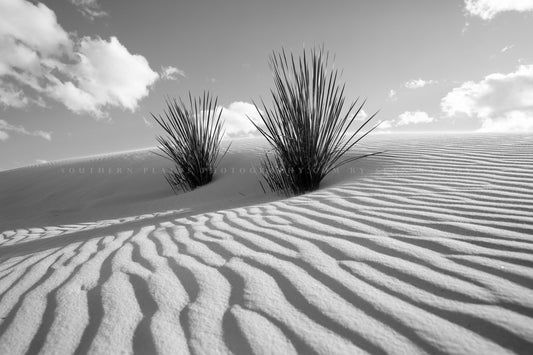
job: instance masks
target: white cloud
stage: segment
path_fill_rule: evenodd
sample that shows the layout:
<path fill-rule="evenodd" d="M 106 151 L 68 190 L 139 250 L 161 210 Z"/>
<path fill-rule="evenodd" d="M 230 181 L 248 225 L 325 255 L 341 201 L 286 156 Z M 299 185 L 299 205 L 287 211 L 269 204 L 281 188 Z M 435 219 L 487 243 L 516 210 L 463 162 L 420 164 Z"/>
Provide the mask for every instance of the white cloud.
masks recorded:
<path fill-rule="evenodd" d="M 515 47 L 514 43 L 513 45 L 509 45 L 502 48 L 501 51 L 503 53 L 504 53 L 511 49 Z"/>
<path fill-rule="evenodd" d="M 434 118 L 429 116 L 426 112 L 420 111 L 407 111 L 399 115 L 399 121 L 397 121 L 395 125 L 398 126 L 408 125 L 412 124 L 429 123 L 434 121 Z"/>
<path fill-rule="evenodd" d="M 533 119 L 533 65 L 520 65 L 515 72 L 505 74 L 497 73 L 488 75 L 479 82 L 468 81 L 448 93 L 441 101 L 441 109 L 449 116 L 454 116 L 461 114 L 481 120 L 483 130 L 489 130 L 513 131 L 518 129 L 531 130 L 531 124 L 527 122 Z"/>
<path fill-rule="evenodd" d="M 158 74 L 151 70 L 147 61 L 143 56 L 131 54 L 114 36 L 108 41 L 98 38 L 94 39 L 85 37 L 80 40 L 77 52 L 78 63 L 63 66 L 65 75 L 71 80 L 62 81 L 53 76 L 48 77 L 51 83 L 45 90 L 49 96 L 61 102 L 71 110 L 77 113 L 88 112 L 100 117 L 106 114 L 102 110 L 108 106 L 112 106 L 135 111 L 140 100 L 148 95 L 148 89 L 158 78 Z"/>
<path fill-rule="evenodd" d="M 154 124 L 144 116 L 142 116 L 142 120 L 145 125 L 146 126 L 151 128 L 154 127 Z"/>
<path fill-rule="evenodd" d="M 470 23 L 467 21 L 464 25 L 461 31 L 462 35 L 463 35 L 467 32 L 470 27 Z"/>
<path fill-rule="evenodd" d="M 161 78 L 167 80 L 178 80 L 179 76 L 185 77 L 186 76 L 184 71 L 178 68 L 171 66 L 165 66 L 167 67 L 162 67 L 160 74 Z"/>
<path fill-rule="evenodd" d="M 470 15 L 477 16 L 485 20 L 493 19 L 496 15 L 503 12 L 514 11 L 520 12 L 533 11 L 533 0 L 465 0 L 465 8 Z"/>
<path fill-rule="evenodd" d="M 251 137 L 260 135 L 260 134 L 256 127 L 250 122 L 249 118 L 252 119 L 254 123 L 263 128 L 265 127 L 263 122 L 255 106 L 249 102 L 236 101 L 225 107 L 218 107 L 223 109 L 222 115 L 221 117 L 224 123 L 225 134 L 229 137 L 235 138 L 240 137 Z M 369 117 L 367 113 L 363 110 L 361 110 L 358 115 L 356 121 L 359 121 Z M 355 122 L 353 127 L 359 127 L 361 122 Z"/>
<path fill-rule="evenodd" d="M 421 88 L 428 85 L 435 84 L 438 82 L 434 80 L 433 80 L 414 79 L 405 83 L 404 86 L 409 89 L 414 89 Z"/>
<path fill-rule="evenodd" d="M 13 125 L 4 120 L 0 119 L 0 139 L 5 140 L 9 138 L 9 134 L 7 134 L 7 131 L 13 132 L 24 135 L 41 137 L 42 138 L 49 141 L 51 140 L 51 132 L 48 132 L 40 130 L 33 131 L 29 131 L 22 126 Z"/>
<path fill-rule="evenodd" d="M 0 79 L 0 106 L 9 107 L 13 107 L 18 108 L 25 107 L 28 103 L 28 99 L 24 95 L 22 91 L 12 87 L 11 85 L 2 83 Z"/>
<path fill-rule="evenodd" d="M 470 117 L 476 116 L 476 115 L 484 117 L 489 115 L 490 107 L 484 106 L 478 102 L 484 95 L 489 94 L 491 90 L 490 85 L 485 82 L 476 83 L 472 81 L 464 82 L 460 87 L 455 88 L 444 97 L 441 101 L 441 109 L 449 116 L 454 116 L 459 113 L 463 113 Z"/>
<path fill-rule="evenodd" d="M 390 90 L 388 95 L 389 99 L 394 101 L 397 100 L 397 94 L 395 90 L 393 89 Z"/>
<path fill-rule="evenodd" d="M 107 105 L 119 107 L 133 111 L 137 108 L 138 101 L 148 95 L 148 87 L 158 79 L 158 74 L 151 70 L 147 61 L 143 56 L 131 54 L 114 36 L 108 41 L 86 37 L 81 40 L 78 52 L 79 62 L 67 70 L 73 80 L 77 82 L 77 89 L 82 92 L 72 102 L 68 102 L 68 95 L 64 98 L 65 104 L 77 105 L 79 99 L 83 100 L 80 105 L 72 111 L 86 111 L 85 107 L 92 107 L 88 111 L 97 112 L 103 107 Z"/>
<path fill-rule="evenodd" d="M 224 128 L 227 136 L 232 137 L 240 137 L 253 136 L 258 134 L 256 127 L 252 124 L 248 118 L 249 116 L 257 125 L 262 124 L 262 121 L 254 105 L 246 102 L 237 101 L 232 103 L 227 107 L 224 107 L 221 118 L 225 121 Z"/>
<path fill-rule="evenodd" d="M 392 128 L 393 125 L 392 122 L 387 120 L 388 121 L 382 121 L 377 128 L 379 130 L 384 130 Z"/>
<path fill-rule="evenodd" d="M 98 17 L 103 17 L 109 15 L 101 9 L 100 5 L 97 0 L 70 0 L 71 3 L 77 7 L 78 11 L 82 13 L 83 15 L 91 20 L 93 20 Z"/>
<path fill-rule="evenodd" d="M 55 14 L 43 4 L 36 5 L 24 0 L 1 0 L 0 5 L 0 78 L 6 77 L 20 86 L 15 91 L 25 89 L 26 98 L 32 91 L 58 101 L 74 112 L 79 113 L 89 113 L 99 117 L 104 116 L 107 107 L 116 107 L 133 111 L 137 108 L 138 102 L 148 94 L 149 88 L 160 76 L 150 68 L 147 60 L 143 56 L 131 53 L 114 36 L 108 40 L 88 37 L 79 38 L 74 35 L 69 35 L 57 22 Z"/>
<path fill-rule="evenodd" d="M 58 23 L 54 12 L 41 3 L 35 5 L 30 2 L 22 0 L 2 0 L 0 3 L 0 37 L 5 41 L 6 36 L 16 40 L 35 51 L 45 54 L 49 54 L 57 52 L 62 46 L 69 47 L 71 43 L 68 35 Z"/>
<path fill-rule="evenodd" d="M 363 121 L 369 117 L 368 113 L 363 109 L 360 110 L 358 114 L 353 123 L 351 124 L 354 126 L 358 127 L 361 123 L 361 121 Z M 353 117 L 353 116 L 354 115 L 350 116 Z M 354 111 L 353 113 L 355 113 Z"/>
<path fill-rule="evenodd" d="M 533 111 L 529 112 L 516 111 L 512 111 L 505 114 L 502 118 L 498 119 L 491 119 L 491 118 L 484 120 L 482 126 L 479 130 L 481 132 L 518 132 L 533 131 Z"/>
<path fill-rule="evenodd" d="M 82 90 L 69 81 L 64 83 L 58 80 L 54 80 L 54 85 L 49 87 L 48 89 L 42 89 L 47 92 L 49 96 L 63 103 L 67 108 L 76 113 L 89 112 L 93 113 L 96 117 L 102 117 L 104 114 L 100 108 L 98 108 L 90 94 Z"/>

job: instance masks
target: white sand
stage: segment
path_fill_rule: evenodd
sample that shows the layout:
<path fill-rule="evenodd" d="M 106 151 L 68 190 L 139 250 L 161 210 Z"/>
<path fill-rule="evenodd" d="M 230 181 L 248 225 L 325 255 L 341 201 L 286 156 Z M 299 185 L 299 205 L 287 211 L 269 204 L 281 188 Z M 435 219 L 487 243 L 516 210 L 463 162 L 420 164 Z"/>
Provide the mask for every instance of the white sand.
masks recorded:
<path fill-rule="evenodd" d="M 387 149 L 387 153 L 359 161 L 328 178 L 319 192 L 287 199 L 271 194 L 264 194 L 250 168 L 257 164 L 266 145 L 258 139 L 236 140 L 212 184 L 178 196 L 172 195 L 160 172 L 168 163 L 147 150 L 44 164 L 0 173 L 0 305 L 0 354 L 138 353 L 185 354 L 290 354 L 423 353 L 480 354 L 533 353 L 533 135 L 376 135 L 365 142 L 363 152 Z"/>

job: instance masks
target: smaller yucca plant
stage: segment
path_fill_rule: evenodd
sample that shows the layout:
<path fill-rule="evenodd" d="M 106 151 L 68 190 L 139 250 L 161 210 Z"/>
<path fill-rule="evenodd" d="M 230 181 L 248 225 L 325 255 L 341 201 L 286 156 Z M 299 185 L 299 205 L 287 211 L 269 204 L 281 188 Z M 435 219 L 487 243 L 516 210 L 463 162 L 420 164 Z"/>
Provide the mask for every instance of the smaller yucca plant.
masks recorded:
<path fill-rule="evenodd" d="M 151 114 L 155 121 L 165 130 L 166 136 L 157 136 L 160 153 L 157 154 L 174 162 L 174 167 L 170 172 L 165 174 L 165 178 L 176 194 L 180 189 L 187 191 L 206 184 L 212 181 L 216 167 L 225 154 L 220 157 L 220 146 L 224 132 L 222 128 L 223 123 L 221 119 L 222 109 L 217 107 L 218 100 L 205 91 L 202 96 L 193 98 L 189 92 L 188 106 L 180 99 L 179 101 L 174 98 L 165 100 L 166 108 L 163 115 L 157 115 Z"/>
<path fill-rule="evenodd" d="M 354 160 L 377 153 L 369 154 L 357 157 L 344 158 L 345 154 L 363 138 L 377 127 L 377 125 L 363 132 L 364 127 L 374 118 L 377 113 L 362 122 L 354 132 L 349 132 L 365 103 L 355 100 L 345 108 L 344 84 L 338 83 L 338 71 L 329 62 L 329 55 L 321 48 L 305 52 L 300 56 L 287 55 L 284 50 L 271 56 L 270 63 L 275 83 L 275 89 L 271 91 L 273 107 L 269 108 L 262 101 L 262 109 L 255 105 L 264 126 L 262 127 L 251 121 L 273 147 L 273 156 L 266 155 L 262 164 L 264 180 L 272 191 L 281 191 L 287 195 L 305 193 L 318 189 L 322 180 L 335 169 Z"/>

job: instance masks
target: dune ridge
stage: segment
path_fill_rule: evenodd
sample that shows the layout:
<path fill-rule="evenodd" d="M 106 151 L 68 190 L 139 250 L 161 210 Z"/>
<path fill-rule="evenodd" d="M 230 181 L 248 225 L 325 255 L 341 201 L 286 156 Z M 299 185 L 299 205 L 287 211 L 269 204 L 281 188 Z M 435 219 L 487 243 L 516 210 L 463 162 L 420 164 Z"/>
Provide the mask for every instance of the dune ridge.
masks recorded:
<path fill-rule="evenodd" d="M 167 211 L 91 222 L 4 230 L 0 235 L 0 353 L 87 353 L 101 354 L 118 353 L 205 354 L 252 353 L 353 354 L 362 353 L 423 354 L 529 354 L 533 349 L 533 160 L 533 135 L 474 135 L 418 137 L 385 135 L 367 140 L 363 149 L 387 151 L 345 168 L 325 181 L 325 188 L 314 193 L 286 199 L 268 197 L 269 201 L 258 204 L 256 186 L 246 191 L 247 199 L 202 213 L 186 204 L 195 198 L 193 194 Z M 244 154 L 254 146 L 246 143 L 238 154 Z M 213 183 L 213 190 L 225 183 L 223 178 Z"/>

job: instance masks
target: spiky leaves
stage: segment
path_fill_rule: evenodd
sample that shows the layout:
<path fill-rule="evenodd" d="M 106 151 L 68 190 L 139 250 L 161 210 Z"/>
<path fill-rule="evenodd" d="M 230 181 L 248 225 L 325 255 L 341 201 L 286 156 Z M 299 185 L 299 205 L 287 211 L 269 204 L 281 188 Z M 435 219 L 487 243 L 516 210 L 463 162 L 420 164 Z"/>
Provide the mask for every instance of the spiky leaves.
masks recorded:
<path fill-rule="evenodd" d="M 223 135 L 221 115 L 223 110 L 217 107 L 217 98 L 213 98 L 209 93 L 204 92 L 202 96 L 193 98 L 189 92 L 189 101 L 187 106 L 182 100 L 166 98 L 166 106 L 163 115 L 151 115 L 167 135 L 157 137 L 159 144 L 160 155 L 174 162 L 174 170 L 164 175 L 176 194 L 179 190 L 190 190 L 208 183 L 212 181 L 215 169 L 223 156 L 219 156 L 221 142 Z"/>
<path fill-rule="evenodd" d="M 345 109 L 344 85 L 338 82 L 339 75 L 337 70 L 330 66 L 328 53 L 316 48 L 308 52 L 304 50 L 303 54 L 297 58 L 292 54 L 288 55 L 283 49 L 280 53 L 273 53 L 269 59 L 275 82 L 275 89 L 271 91 L 273 107 L 269 109 L 262 100 L 262 110 L 254 103 L 264 124 L 264 128 L 252 122 L 273 147 L 274 157 L 267 154 L 262 164 L 264 180 L 273 191 L 281 191 L 287 194 L 301 194 L 318 189 L 321 181 L 336 168 L 361 157 L 342 158 L 350 149 L 374 129 L 377 125 L 363 133 L 363 128 L 376 116 L 377 112 L 364 121 L 354 132 L 349 132 L 356 118 L 362 110 L 366 100 L 359 104 L 358 98 Z"/>

